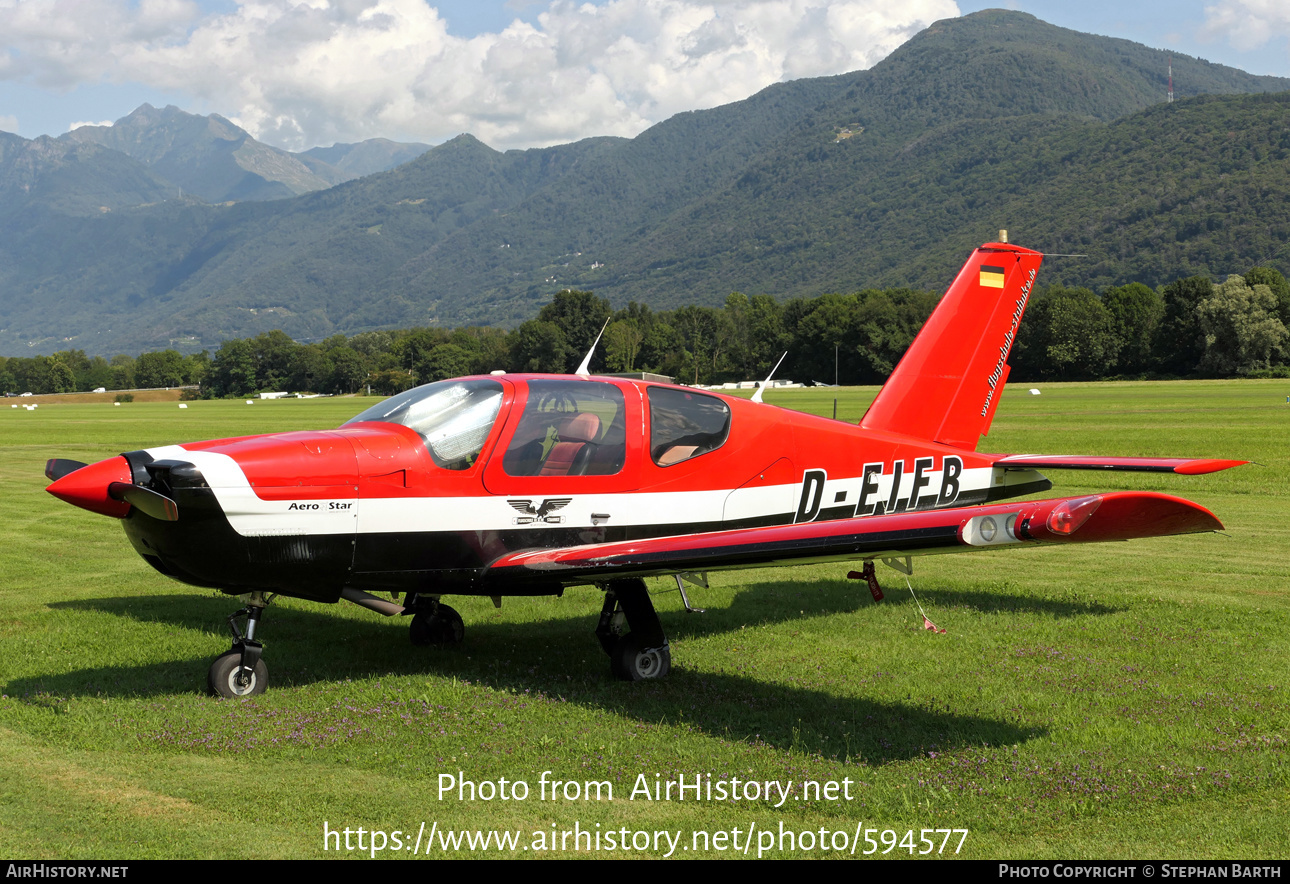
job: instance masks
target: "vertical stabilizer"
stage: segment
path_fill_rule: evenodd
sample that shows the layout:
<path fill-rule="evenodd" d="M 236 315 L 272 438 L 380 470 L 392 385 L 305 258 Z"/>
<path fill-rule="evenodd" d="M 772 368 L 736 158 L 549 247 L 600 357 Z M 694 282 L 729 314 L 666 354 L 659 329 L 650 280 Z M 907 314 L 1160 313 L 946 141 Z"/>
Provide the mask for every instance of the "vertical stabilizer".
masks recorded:
<path fill-rule="evenodd" d="M 1040 253 L 1004 243 L 990 243 L 975 250 L 916 337 L 859 424 L 866 429 L 897 433 L 973 450 L 988 431 L 1010 367 L 1006 364 L 1042 258 Z"/>

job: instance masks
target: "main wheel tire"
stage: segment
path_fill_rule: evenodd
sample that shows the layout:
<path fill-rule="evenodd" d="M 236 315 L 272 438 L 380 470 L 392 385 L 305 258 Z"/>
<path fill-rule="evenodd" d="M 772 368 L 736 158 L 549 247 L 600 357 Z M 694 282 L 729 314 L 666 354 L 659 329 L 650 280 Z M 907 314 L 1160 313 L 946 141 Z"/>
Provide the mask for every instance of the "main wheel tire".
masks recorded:
<path fill-rule="evenodd" d="M 410 638 L 413 644 L 419 646 L 460 644 L 464 639 L 464 623 L 459 613 L 449 605 L 439 604 L 433 614 L 427 611 L 418 611 L 413 617 L 410 626 Z"/>
<path fill-rule="evenodd" d="M 241 650 L 233 649 L 216 658 L 208 671 L 208 689 L 213 695 L 225 698 L 242 698 L 256 696 L 265 692 L 268 685 L 267 667 L 262 659 L 258 660 L 253 668 L 243 667 L 241 661 Z"/>
<path fill-rule="evenodd" d="M 627 681 L 638 681 L 665 677 L 670 671 L 670 649 L 665 643 L 662 647 L 645 650 L 632 633 L 620 637 L 611 657 L 611 671 L 616 679 Z"/>

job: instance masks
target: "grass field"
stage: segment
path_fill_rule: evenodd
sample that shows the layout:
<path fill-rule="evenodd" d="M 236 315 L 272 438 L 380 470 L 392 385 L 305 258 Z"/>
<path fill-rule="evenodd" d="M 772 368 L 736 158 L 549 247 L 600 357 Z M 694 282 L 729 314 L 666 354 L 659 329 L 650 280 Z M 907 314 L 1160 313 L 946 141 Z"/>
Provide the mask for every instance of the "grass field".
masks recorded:
<path fill-rule="evenodd" d="M 877 855 L 908 856 L 922 829 L 968 829 L 959 856 L 978 858 L 1187 857 L 1278 858 L 1290 855 L 1287 685 L 1290 615 L 1290 385 L 1283 381 L 1047 385 L 1040 397 L 1009 387 L 984 449 L 1021 452 L 1232 457 L 1259 464 L 1203 477 L 1051 472 L 1055 495 L 1127 488 L 1175 492 L 1212 509 L 1228 533 L 1076 547 L 916 559 L 912 588 L 945 635 L 927 632 L 900 574 L 880 567 L 888 600 L 876 605 L 843 564 L 720 574 L 691 597 L 707 614 L 686 615 L 675 592 L 655 598 L 672 643 L 673 674 L 661 683 L 615 683 L 592 633 L 602 597 L 591 587 L 534 600 L 452 599 L 467 623 L 467 642 L 453 650 L 409 646 L 406 623 L 346 604 L 323 606 L 287 600 L 270 607 L 263 625 L 272 689 L 254 701 L 217 701 L 201 693 L 209 660 L 229 646 L 224 620 L 237 600 L 164 580 L 131 551 L 118 525 L 49 498 L 41 470 L 50 455 L 93 461 L 122 451 L 180 441 L 336 425 L 363 408 L 362 400 L 160 403 L 54 405 L 0 415 L 4 555 L 0 562 L 0 850 L 8 858 L 305 857 L 370 854 L 324 847 L 323 827 L 416 835 L 419 831 L 516 830 L 520 848 L 555 839 L 554 850 L 461 850 L 458 856 L 587 856 L 562 831 L 680 833 L 673 855 L 741 856 L 750 829 L 755 857 L 767 832 L 777 840 L 766 856 L 841 856 L 831 845 L 871 828 Z M 787 799 L 653 801 L 629 796 L 639 779 L 793 783 Z M 768 401 L 799 409 L 858 420 L 874 389 L 771 392 Z M 440 798 L 441 773 L 474 781 L 527 782 L 527 800 Z M 551 780 L 612 783 L 613 801 L 538 797 L 543 771 Z M 651 845 L 590 855 L 657 857 L 669 850 Z M 802 792 L 803 781 L 840 784 L 836 798 Z"/>

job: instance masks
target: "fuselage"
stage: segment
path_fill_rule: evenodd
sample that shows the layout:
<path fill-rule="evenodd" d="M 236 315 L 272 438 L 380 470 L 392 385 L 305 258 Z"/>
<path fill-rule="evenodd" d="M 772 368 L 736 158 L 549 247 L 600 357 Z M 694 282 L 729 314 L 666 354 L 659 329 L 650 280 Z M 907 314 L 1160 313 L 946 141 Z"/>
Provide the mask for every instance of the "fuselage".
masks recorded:
<path fill-rule="evenodd" d="M 727 396 L 629 379 L 508 375 L 462 379 L 428 385 L 373 407 L 339 429 L 188 443 L 126 453 L 110 469 L 177 502 L 180 518 L 167 522 L 126 506 L 117 512 L 135 549 L 160 571 L 179 580 L 232 593 L 261 590 L 332 602 L 346 589 L 503 595 L 559 592 L 560 582 L 538 577 L 485 586 L 478 579 L 486 565 L 512 552 L 979 504 L 1048 489 L 1051 483 L 1034 470 L 995 467 L 986 455 Z"/>

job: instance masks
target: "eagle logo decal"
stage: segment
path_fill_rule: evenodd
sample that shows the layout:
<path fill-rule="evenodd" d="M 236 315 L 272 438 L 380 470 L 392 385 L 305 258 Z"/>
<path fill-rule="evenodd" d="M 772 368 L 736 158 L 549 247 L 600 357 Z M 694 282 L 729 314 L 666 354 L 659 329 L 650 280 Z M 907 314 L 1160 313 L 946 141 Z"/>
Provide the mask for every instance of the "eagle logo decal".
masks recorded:
<path fill-rule="evenodd" d="M 558 524 L 564 522 L 564 517 L 550 514 L 561 509 L 571 502 L 572 498 L 556 498 L 552 499 L 544 499 L 539 506 L 535 508 L 531 499 L 508 500 L 507 503 L 521 514 L 513 519 L 513 523 L 517 525 L 524 525 L 540 522 L 551 524 Z"/>

